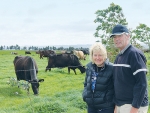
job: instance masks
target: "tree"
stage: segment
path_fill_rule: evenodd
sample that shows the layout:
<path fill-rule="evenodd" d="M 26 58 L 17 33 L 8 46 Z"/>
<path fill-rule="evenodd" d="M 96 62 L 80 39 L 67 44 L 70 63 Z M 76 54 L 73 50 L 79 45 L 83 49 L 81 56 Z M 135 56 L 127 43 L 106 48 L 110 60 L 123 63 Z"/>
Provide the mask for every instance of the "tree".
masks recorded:
<path fill-rule="evenodd" d="M 7 50 L 9 50 L 9 47 L 7 45 Z"/>
<path fill-rule="evenodd" d="M 15 49 L 15 46 L 11 45 L 10 48 L 11 49 Z"/>
<path fill-rule="evenodd" d="M 94 22 L 99 24 L 97 28 L 96 27 L 95 37 L 97 37 L 101 38 L 102 43 L 105 44 L 108 52 L 108 56 L 111 62 L 112 61 L 113 61 L 115 56 L 118 52 L 118 49 L 115 48 L 112 42 L 112 38 L 109 38 L 109 37 L 111 33 L 112 28 L 117 24 L 121 24 L 125 25 L 129 24 L 127 23 L 123 13 L 122 8 L 118 5 L 113 4 L 115 3 L 111 3 L 109 7 L 107 9 L 95 11 L 97 12 L 95 14 L 97 15 L 95 20 L 94 21 Z"/>
<path fill-rule="evenodd" d="M 16 50 L 20 50 L 20 46 L 16 44 L 15 49 Z"/>
<path fill-rule="evenodd" d="M 69 46 L 68 50 L 70 51 L 74 50 L 74 47 Z"/>
<path fill-rule="evenodd" d="M 146 26 L 148 25 L 143 24 L 139 24 L 139 27 L 138 25 L 134 31 L 133 29 L 133 34 L 132 39 L 135 40 L 137 39 L 138 40 L 148 45 L 150 51 L 150 27 Z"/>
<path fill-rule="evenodd" d="M 56 50 L 57 48 L 53 46 L 52 49 L 52 50 Z"/>
<path fill-rule="evenodd" d="M 0 48 L 0 50 L 3 50 L 4 49 L 2 45 Z"/>
<path fill-rule="evenodd" d="M 23 50 L 27 50 L 27 47 L 25 46 L 24 45 Z"/>

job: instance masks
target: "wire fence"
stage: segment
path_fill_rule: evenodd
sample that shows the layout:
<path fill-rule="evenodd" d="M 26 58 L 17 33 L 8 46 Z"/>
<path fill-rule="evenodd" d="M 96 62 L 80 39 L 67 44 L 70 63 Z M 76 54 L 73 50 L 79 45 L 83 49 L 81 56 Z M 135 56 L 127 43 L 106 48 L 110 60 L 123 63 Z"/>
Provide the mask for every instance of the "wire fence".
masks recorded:
<path fill-rule="evenodd" d="M 78 67 L 83 65 L 78 65 L 76 66 L 71 66 L 61 67 L 57 67 L 45 68 L 41 68 L 39 69 L 38 67 L 38 71 L 43 71 L 44 70 L 45 71 L 47 69 L 60 69 L 69 68 L 67 67 L 72 68 L 78 68 Z M 11 70 L 7 68 L 4 68 L 2 69 L 4 73 L 4 71 L 11 72 L 25 71 L 35 70 L 37 69 L 32 69 L 24 70 L 26 69 L 20 70 L 16 70 L 16 71 L 13 69 Z"/>

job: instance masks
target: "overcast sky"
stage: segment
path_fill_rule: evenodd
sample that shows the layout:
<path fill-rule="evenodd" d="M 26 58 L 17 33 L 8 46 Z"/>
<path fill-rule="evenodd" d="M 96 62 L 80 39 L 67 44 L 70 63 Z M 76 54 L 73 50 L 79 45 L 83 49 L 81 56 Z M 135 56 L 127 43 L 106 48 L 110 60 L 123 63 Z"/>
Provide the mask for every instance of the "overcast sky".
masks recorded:
<path fill-rule="evenodd" d="M 95 11 L 100 10 L 107 9 L 112 2 L 117 5 L 121 6 L 123 8 L 123 12 L 128 23 L 128 28 L 134 28 L 141 23 L 145 24 L 150 27 L 150 13 L 149 15 L 150 7 L 149 8 L 150 0 L 123 0 L 125 1 L 119 0 L 64 0 L 0 0 L 0 46 L 3 45 L 7 46 L 19 44 L 17 45 L 22 46 L 41 46 L 62 45 L 66 45 L 87 44 L 91 44 L 100 39 L 93 37 L 96 30 L 97 24 L 93 22 L 96 17 Z"/>

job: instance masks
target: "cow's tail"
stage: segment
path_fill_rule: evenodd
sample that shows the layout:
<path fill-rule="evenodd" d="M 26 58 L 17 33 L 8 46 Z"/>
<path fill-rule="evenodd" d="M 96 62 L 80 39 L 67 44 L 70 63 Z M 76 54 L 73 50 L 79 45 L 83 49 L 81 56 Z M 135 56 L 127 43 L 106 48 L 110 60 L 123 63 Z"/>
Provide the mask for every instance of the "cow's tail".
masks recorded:
<path fill-rule="evenodd" d="M 34 65 L 34 61 L 31 57 L 30 69 L 31 81 L 36 80 L 37 80 L 36 72 L 35 63 Z"/>

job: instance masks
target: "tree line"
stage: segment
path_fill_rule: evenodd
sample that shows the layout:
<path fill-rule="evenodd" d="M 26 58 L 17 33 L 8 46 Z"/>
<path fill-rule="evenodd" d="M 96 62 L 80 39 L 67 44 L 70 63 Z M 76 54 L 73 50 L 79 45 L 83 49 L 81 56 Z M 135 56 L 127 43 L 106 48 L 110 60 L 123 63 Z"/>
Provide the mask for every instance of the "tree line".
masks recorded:
<path fill-rule="evenodd" d="M 69 51 L 76 50 L 89 49 L 87 48 L 80 47 L 76 48 L 71 46 L 67 48 L 68 47 L 62 47 L 64 46 L 59 47 L 51 46 L 40 47 L 36 46 L 32 46 L 26 47 L 27 46 L 22 47 L 16 44 L 17 45 L 5 46 L 6 45 L 2 46 L 1 44 L 0 49 L 1 50 L 68 50 Z"/>

